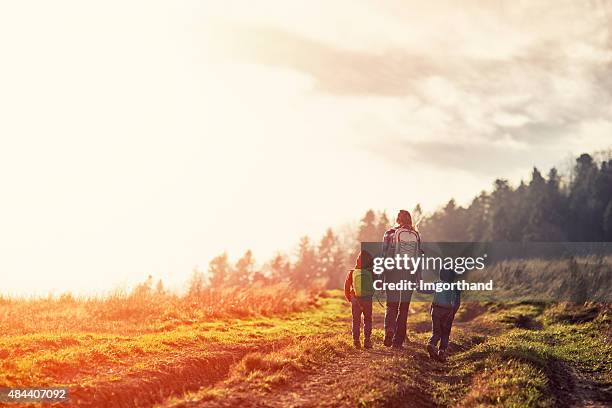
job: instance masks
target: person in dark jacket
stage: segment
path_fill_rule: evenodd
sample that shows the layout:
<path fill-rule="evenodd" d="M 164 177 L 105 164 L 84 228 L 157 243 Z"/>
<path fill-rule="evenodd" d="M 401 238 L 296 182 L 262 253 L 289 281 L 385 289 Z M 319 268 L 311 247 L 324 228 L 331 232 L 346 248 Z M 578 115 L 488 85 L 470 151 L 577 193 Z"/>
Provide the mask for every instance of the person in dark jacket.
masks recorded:
<path fill-rule="evenodd" d="M 446 361 L 450 335 L 453 322 L 456 313 L 460 306 L 460 291 L 457 289 L 449 289 L 435 292 L 430 309 L 432 324 L 432 335 L 426 347 L 427 351 L 431 358 L 442 361 Z M 449 283 L 455 282 L 457 274 L 451 269 L 442 269 L 440 272 L 440 283 L 448 282 Z"/>
<path fill-rule="evenodd" d="M 349 271 L 346 277 L 344 287 L 345 298 L 351 303 L 353 344 L 357 348 L 361 348 L 360 335 L 363 315 L 364 348 L 372 348 L 371 334 L 372 332 L 372 301 L 373 297 L 372 274 L 372 267 L 373 263 L 372 256 L 366 251 L 361 251 L 356 261 L 355 268 Z M 362 286 L 355 288 L 355 279 L 357 273 L 365 278 L 358 280 L 359 285 L 367 285 L 367 287 Z"/>

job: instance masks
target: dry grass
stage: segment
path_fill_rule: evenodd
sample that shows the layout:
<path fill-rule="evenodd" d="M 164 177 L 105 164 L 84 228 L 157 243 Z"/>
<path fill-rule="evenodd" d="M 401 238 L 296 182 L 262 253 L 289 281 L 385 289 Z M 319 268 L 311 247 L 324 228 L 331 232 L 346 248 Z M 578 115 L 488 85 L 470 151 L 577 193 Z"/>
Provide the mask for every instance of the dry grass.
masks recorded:
<path fill-rule="evenodd" d="M 538 299 L 550 302 L 572 302 L 580 304 L 587 302 L 612 302 L 612 257 L 590 256 L 580 258 L 558 259 L 545 259 L 511 260 L 499 262 L 482 271 L 474 271 L 470 273 L 469 279 L 475 281 L 487 281 L 492 278 L 496 290 L 493 294 L 495 301 L 516 301 L 526 299 Z"/>
<path fill-rule="evenodd" d="M 133 398 L 142 398 L 141 403 L 147 406 L 176 394 L 197 389 L 226 375 L 235 362 L 250 353 L 263 353 L 284 346 L 297 338 L 304 338 L 316 333 L 324 335 L 331 326 L 329 319 L 336 318 L 341 302 L 332 298 L 321 307 L 314 292 L 297 292 L 284 284 L 243 292 L 221 291 L 215 295 L 221 304 L 235 305 L 237 300 L 242 303 L 240 307 L 230 306 L 208 314 L 206 306 L 211 302 L 210 294 L 203 292 L 198 297 L 180 298 L 171 295 L 150 293 L 139 297 L 128 296 L 128 305 L 119 305 L 121 297 L 106 299 L 71 299 L 4 300 L 1 307 L 6 315 L 16 316 L 32 305 L 39 320 L 32 318 L 21 326 L 0 337 L 0 383 L 4 386 L 69 386 L 72 391 L 72 404 L 90 406 L 121 405 Z M 112 310 L 106 316 L 91 317 L 104 306 Z M 79 316 L 64 321 L 65 316 Z M 3 324 L 11 325 L 8 318 Z"/>
<path fill-rule="evenodd" d="M 297 290 L 285 282 L 269 286 L 262 286 L 257 284 L 244 288 L 205 289 L 197 296 L 179 296 L 170 293 L 156 291 L 142 285 L 129 293 L 119 290 L 105 297 L 77 297 L 67 294 L 58 297 L 34 298 L 12 298 L 0 297 L 0 333 L 7 335 L 21 335 L 41 333 L 55 333 L 59 335 L 71 332 L 110 333 L 128 335 L 166 330 L 203 321 L 236 317 L 265 316 L 294 312 L 313 305 L 318 291 Z"/>

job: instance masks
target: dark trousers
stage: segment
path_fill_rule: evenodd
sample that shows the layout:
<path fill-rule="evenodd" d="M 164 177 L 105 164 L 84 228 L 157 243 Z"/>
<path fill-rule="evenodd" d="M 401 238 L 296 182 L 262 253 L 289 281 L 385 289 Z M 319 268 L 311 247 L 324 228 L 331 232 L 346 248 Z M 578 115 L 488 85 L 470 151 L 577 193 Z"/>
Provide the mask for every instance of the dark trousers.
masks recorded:
<path fill-rule="evenodd" d="M 371 336 L 372 328 L 372 297 L 360 297 L 353 296 L 351 301 L 352 307 L 352 330 L 353 340 L 358 341 L 360 340 L 360 333 L 362 322 L 362 314 L 363 316 L 363 322 L 364 338 L 368 340 Z"/>
<path fill-rule="evenodd" d="M 401 293 L 400 301 L 393 301 L 387 300 L 386 305 L 385 319 L 384 323 L 385 329 L 385 336 L 387 337 L 392 336 L 392 341 L 393 345 L 400 346 L 402 345 L 406 337 L 407 329 L 407 319 L 412 293 L 411 291 L 406 291 Z"/>
<path fill-rule="evenodd" d="M 450 334 L 455 314 L 458 310 L 458 306 L 453 308 L 448 308 L 435 305 L 432 305 L 430 310 L 432 321 L 432 335 L 429 341 L 430 345 L 437 347 L 438 342 L 440 342 L 440 350 L 446 350 L 449 343 Z"/>

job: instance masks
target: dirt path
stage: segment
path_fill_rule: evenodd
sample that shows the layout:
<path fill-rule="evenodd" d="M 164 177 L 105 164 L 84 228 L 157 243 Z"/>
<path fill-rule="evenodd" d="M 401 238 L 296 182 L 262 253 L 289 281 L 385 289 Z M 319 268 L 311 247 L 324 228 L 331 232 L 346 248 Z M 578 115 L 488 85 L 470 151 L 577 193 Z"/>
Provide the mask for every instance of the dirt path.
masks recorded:
<path fill-rule="evenodd" d="M 420 343 L 409 342 L 404 350 L 399 351 L 384 347 L 379 344 L 372 350 L 356 350 L 319 367 L 315 370 L 296 376 L 291 382 L 268 393 L 260 394 L 249 388 L 232 387 L 232 392 L 219 399 L 207 400 L 193 400 L 173 405 L 173 408 L 198 407 L 237 407 L 235 406 L 270 408 L 346 407 L 365 406 L 404 407 L 436 407 L 424 376 L 427 372 L 442 375 L 444 370 L 440 363 L 432 362 L 427 356 Z"/>
<path fill-rule="evenodd" d="M 436 407 L 424 386 L 408 380 L 408 376 L 404 371 L 405 365 L 412 364 L 422 365 L 424 357 L 416 352 L 413 345 L 402 351 L 397 351 L 387 348 L 379 348 L 354 354 L 326 366 L 314 374 L 309 376 L 302 381 L 276 395 L 268 401 L 267 406 L 276 408 L 287 407 L 321 407 L 355 406 L 361 403 L 371 406 L 383 406 L 387 407 L 400 406 Z M 371 387 L 374 383 L 377 388 L 363 389 L 363 376 L 370 377 L 368 382 Z"/>
<path fill-rule="evenodd" d="M 364 350 L 356 351 L 320 367 L 316 370 L 297 377 L 293 382 L 266 394 L 265 398 L 251 394 L 247 390 L 239 391 L 229 397 L 214 401 L 192 401 L 186 405 L 181 404 L 174 407 L 233 407 L 237 406 L 267 408 L 353 407 L 357 406 L 388 407 L 436 407 L 423 376 L 449 380 L 444 364 L 430 361 L 418 343 L 409 343 L 403 351 L 398 351 L 378 345 L 372 350 Z M 562 407 L 585 407 L 592 408 L 609 407 L 612 399 L 612 389 L 599 386 L 590 375 L 564 362 L 557 362 L 551 384 L 553 392 L 556 396 L 556 405 Z"/>
<path fill-rule="evenodd" d="M 387 353 L 387 358 L 391 357 L 388 353 L 378 352 L 368 352 L 367 360 L 360 355 L 352 355 L 323 367 L 317 372 L 303 379 L 293 386 L 278 393 L 266 404 L 271 407 L 308 407 L 326 405 L 342 405 L 345 390 L 354 388 L 358 380 L 357 372 L 363 372 L 370 364 L 374 364 L 379 360 L 384 359 Z"/>
<path fill-rule="evenodd" d="M 219 398 L 198 400 L 198 397 L 170 405 L 174 408 L 199 407 L 232 407 L 241 406 L 269 408 L 346 407 L 365 406 L 404 407 L 437 407 L 431 395 L 430 383 L 427 379 L 433 377 L 444 379 L 447 375 L 446 365 L 431 360 L 425 351 L 422 340 L 410 341 L 414 334 L 428 332 L 430 328 L 430 322 L 423 322 L 409 322 L 409 336 L 404 349 L 400 351 L 384 347 L 379 340 L 371 350 L 364 349 L 352 351 L 312 370 L 296 376 L 291 382 L 275 388 L 270 392 L 260 393 L 249 388 L 234 384 L 228 388 L 232 391 Z M 456 322 L 458 327 L 466 326 L 476 316 L 483 312 L 477 311 Z M 380 311 L 373 316 L 379 327 L 383 324 L 382 320 L 383 316 Z M 348 317 L 342 317 L 337 321 L 346 328 L 350 325 Z"/>
<path fill-rule="evenodd" d="M 461 404 L 461 389 L 469 390 L 472 385 L 471 376 L 463 371 L 465 365 L 482 358 L 485 354 L 477 354 L 441 363 L 430 359 L 423 347 L 430 326 L 426 320 L 414 318 L 409 325 L 409 339 L 404 350 L 398 351 L 382 346 L 379 332 L 373 350 L 346 350 L 322 363 L 294 373 L 284 382 L 266 385 L 264 381 L 252 381 L 249 373 L 223 380 L 198 392 L 159 406 L 176 408 L 211 407 L 303 408 L 314 407 L 437 407 L 436 401 L 441 404 L 440 392 L 453 392 L 459 397 L 447 405 Z M 612 399 L 612 385 L 603 387 L 594 374 L 564 361 L 549 360 L 548 383 L 550 394 L 557 407 L 607 407 Z M 490 323 L 476 318 L 484 313 L 485 308 L 466 305 L 453 330 L 455 341 L 451 342 L 451 355 L 466 352 L 482 343 L 485 338 L 497 336 L 510 328 L 503 325 Z M 335 324 L 348 328 L 348 319 L 344 316 L 334 320 Z M 485 395 L 481 402 L 486 405 L 496 400 L 487 400 Z M 382 318 L 378 312 L 374 319 Z M 319 337 L 320 342 L 326 337 Z"/>

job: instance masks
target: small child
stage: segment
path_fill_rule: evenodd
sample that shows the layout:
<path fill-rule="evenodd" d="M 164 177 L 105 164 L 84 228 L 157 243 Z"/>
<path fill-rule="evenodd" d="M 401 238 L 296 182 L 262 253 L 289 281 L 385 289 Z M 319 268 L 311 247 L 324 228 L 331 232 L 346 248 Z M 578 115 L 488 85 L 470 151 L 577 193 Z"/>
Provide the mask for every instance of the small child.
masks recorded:
<path fill-rule="evenodd" d="M 440 361 L 446 361 L 450 334 L 454 317 L 460 305 L 460 291 L 456 289 L 450 289 L 439 292 L 435 292 L 430 309 L 432 321 L 432 335 L 426 347 L 427 351 L 431 357 Z M 453 270 L 447 269 L 440 270 L 440 282 L 454 282 L 456 278 L 456 274 Z M 438 341 L 440 344 L 439 350 L 437 350 Z"/>
<path fill-rule="evenodd" d="M 372 328 L 372 300 L 374 292 L 373 285 L 373 274 L 372 269 L 373 263 L 372 256 L 366 251 L 361 251 L 356 260 L 355 268 L 349 271 L 346 277 L 344 286 L 345 296 L 352 306 L 352 331 L 354 347 L 361 348 L 360 337 L 360 331 L 363 317 L 364 347 L 368 349 L 372 348 L 371 336 Z"/>

